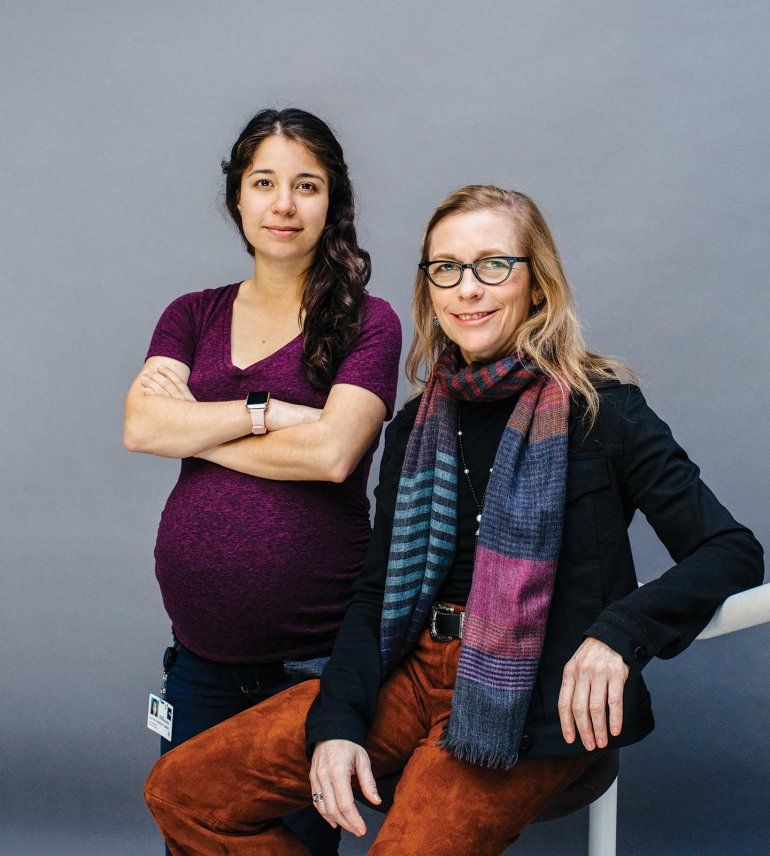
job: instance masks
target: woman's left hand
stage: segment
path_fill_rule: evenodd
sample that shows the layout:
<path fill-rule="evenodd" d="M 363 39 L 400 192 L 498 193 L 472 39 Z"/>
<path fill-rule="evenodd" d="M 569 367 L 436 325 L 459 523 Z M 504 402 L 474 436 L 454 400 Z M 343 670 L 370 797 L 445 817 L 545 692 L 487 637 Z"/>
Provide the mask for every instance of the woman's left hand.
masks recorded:
<path fill-rule="evenodd" d="M 144 388 L 145 394 L 165 396 L 183 400 L 196 401 L 184 380 L 173 370 L 165 366 L 160 366 L 155 370 L 146 372 L 142 374 L 140 381 Z"/>
<path fill-rule="evenodd" d="M 590 751 L 597 747 L 604 748 L 608 743 L 606 710 L 609 706 L 609 728 L 612 735 L 616 736 L 621 732 L 623 709 L 623 688 L 630 670 L 620 654 L 596 638 L 587 637 L 565 666 L 558 704 L 559 715 L 564 738 L 569 743 L 574 742 L 576 726 L 586 750 Z"/>

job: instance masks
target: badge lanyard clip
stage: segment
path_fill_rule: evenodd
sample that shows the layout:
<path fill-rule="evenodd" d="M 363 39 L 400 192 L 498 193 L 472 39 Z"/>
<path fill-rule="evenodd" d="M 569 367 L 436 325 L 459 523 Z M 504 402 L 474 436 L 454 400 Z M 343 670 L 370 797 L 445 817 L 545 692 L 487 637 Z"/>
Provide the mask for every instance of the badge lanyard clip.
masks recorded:
<path fill-rule="evenodd" d="M 175 641 L 174 645 L 167 648 L 164 654 L 163 663 L 164 670 L 161 683 L 160 697 L 166 700 L 166 693 L 168 674 L 175 663 L 178 655 L 181 649 L 179 642 Z"/>

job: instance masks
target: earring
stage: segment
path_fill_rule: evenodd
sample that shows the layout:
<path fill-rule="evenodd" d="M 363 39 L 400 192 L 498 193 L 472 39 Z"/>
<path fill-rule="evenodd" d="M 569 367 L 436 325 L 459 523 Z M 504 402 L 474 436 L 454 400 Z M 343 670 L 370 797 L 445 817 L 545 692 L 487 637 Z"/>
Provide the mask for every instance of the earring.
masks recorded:
<path fill-rule="evenodd" d="M 437 316 L 434 316 L 432 324 L 437 327 L 441 325 Z"/>

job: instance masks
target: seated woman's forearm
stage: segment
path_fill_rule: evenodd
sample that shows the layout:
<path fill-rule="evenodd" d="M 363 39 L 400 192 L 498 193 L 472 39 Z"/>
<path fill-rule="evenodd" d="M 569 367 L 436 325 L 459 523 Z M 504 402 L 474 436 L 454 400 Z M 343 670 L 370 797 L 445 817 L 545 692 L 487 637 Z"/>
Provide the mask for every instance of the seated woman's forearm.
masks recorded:
<path fill-rule="evenodd" d="M 262 436 L 244 437 L 198 452 L 194 456 L 246 474 L 274 480 L 301 481 L 307 480 L 341 482 L 349 475 L 350 469 L 342 442 L 332 427 L 319 419 L 312 423 L 304 423 Z"/>

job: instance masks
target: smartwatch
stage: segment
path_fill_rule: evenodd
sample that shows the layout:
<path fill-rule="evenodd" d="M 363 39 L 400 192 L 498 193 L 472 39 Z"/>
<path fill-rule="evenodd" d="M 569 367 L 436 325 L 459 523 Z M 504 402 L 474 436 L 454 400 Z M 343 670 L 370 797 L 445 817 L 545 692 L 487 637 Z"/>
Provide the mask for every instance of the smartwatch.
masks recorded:
<path fill-rule="evenodd" d="M 265 414 L 269 402 L 270 396 L 268 391 L 249 392 L 245 405 L 249 411 L 252 422 L 252 433 L 256 435 L 263 435 L 267 433 L 267 428 L 265 422 Z"/>

